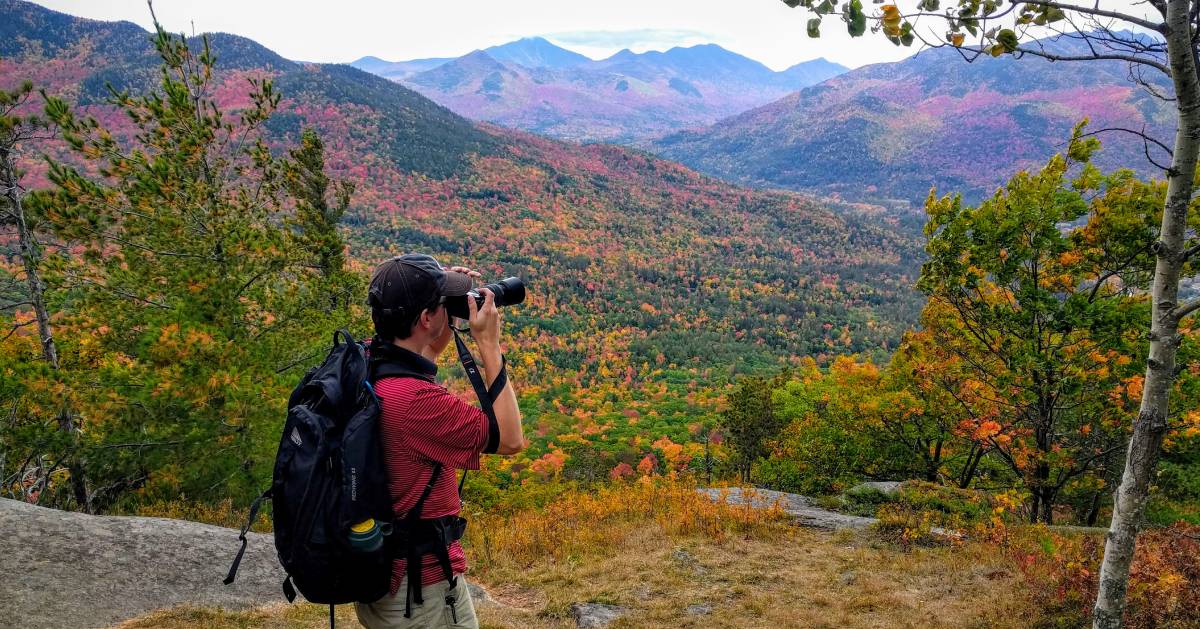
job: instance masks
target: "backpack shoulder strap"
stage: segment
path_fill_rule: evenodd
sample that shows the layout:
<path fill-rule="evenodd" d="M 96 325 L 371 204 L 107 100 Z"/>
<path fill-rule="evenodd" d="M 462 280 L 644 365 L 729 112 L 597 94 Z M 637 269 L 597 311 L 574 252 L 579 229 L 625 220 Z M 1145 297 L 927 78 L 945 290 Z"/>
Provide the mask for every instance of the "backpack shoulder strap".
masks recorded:
<path fill-rule="evenodd" d="M 418 500 L 406 515 L 406 519 L 410 521 L 415 521 L 420 519 L 424 504 L 431 493 L 440 474 L 442 469 L 442 463 L 433 460 L 432 465 L 432 472 L 428 481 L 423 491 Z"/>
<path fill-rule="evenodd" d="M 411 606 L 414 602 L 419 605 L 423 604 L 422 590 L 422 569 L 421 554 L 416 543 L 410 543 L 407 550 L 406 563 L 406 575 L 408 579 L 408 588 L 406 592 L 405 618 L 411 618 Z M 435 460 L 430 477 L 423 491 L 418 500 L 405 516 L 405 524 L 409 531 L 415 531 L 425 502 L 432 491 L 443 466 Z"/>

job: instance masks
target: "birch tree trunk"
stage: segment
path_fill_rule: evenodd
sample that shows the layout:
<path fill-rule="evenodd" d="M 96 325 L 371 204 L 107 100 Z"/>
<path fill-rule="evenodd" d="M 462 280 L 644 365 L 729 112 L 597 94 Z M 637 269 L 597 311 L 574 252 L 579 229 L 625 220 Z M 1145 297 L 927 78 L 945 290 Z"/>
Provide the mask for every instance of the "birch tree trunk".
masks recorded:
<path fill-rule="evenodd" d="M 1170 66 L 1176 94 L 1179 119 L 1159 240 L 1156 244 L 1157 261 L 1152 291 L 1152 315 L 1150 345 L 1141 404 L 1129 445 L 1124 473 L 1114 499 L 1114 509 L 1100 573 L 1099 589 L 1093 613 L 1093 629 L 1114 629 L 1122 626 L 1129 574 L 1137 537 L 1148 498 L 1150 483 L 1167 427 L 1169 394 L 1174 378 L 1177 349 L 1180 343 L 1178 331 L 1179 319 L 1187 313 L 1180 309 L 1177 298 L 1181 269 L 1186 258 L 1184 247 L 1187 209 L 1191 198 L 1200 141 L 1200 96 L 1189 19 L 1190 0 L 1170 0 L 1167 4 L 1166 38 Z"/>

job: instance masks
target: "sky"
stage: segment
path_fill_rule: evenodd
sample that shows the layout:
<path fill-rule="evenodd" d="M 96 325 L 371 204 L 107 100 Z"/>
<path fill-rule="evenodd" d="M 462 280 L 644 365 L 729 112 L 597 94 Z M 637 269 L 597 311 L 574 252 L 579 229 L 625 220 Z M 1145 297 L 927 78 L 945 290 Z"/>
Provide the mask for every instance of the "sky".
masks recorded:
<path fill-rule="evenodd" d="M 850 39 L 839 19 L 829 16 L 818 40 L 805 36 L 806 11 L 788 8 L 781 0 L 460 0 L 449 1 L 407 0 L 156 0 L 153 8 L 166 29 L 177 32 L 227 32 L 251 38 L 287 58 L 315 62 L 348 62 L 369 55 L 392 61 L 432 57 L 452 57 L 524 37 L 543 36 L 557 44 L 599 60 L 627 47 L 637 52 L 711 42 L 780 70 L 799 62 L 822 57 L 852 68 L 872 63 L 900 60 L 916 52 L 915 48 L 899 48 L 877 35 Z M 37 4 L 73 15 L 102 20 L 129 20 L 150 29 L 151 21 L 145 0 L 35 0 Z M 1098 0 L 1105 8 L 1126 9 L 1137 0 Z"/>
<path fill-rule="evenodd" d="M 251 38 L 289 59 L 318 62 L 347 62 L 369 55 L 392 61 L 431 57 L 451 57 L 529 36 L 543 36 L 559 45 L 594 58 L 604 58 L 626 47 L 638 52 L 712 42 L 780 70 L 802 61 L 822 57 L 852 67 L 904 58 L 915 51 L 899 49 L 879 37 L 850 38 L 833 27 L 818 40 L 805 36 L 806 13 L 788 7 L 779 0 L 470 0 L 438 1 L 420 0 L 339 0 L 335 2 L 312 0 L 154 0 L 154 10 L 165 27 L 176 32 L 228 32 Z M 145 0 L 36 0 L 37 4 L 72 15 L 103 20 L 128 20 L 148 28 L 152 25 Z"/>

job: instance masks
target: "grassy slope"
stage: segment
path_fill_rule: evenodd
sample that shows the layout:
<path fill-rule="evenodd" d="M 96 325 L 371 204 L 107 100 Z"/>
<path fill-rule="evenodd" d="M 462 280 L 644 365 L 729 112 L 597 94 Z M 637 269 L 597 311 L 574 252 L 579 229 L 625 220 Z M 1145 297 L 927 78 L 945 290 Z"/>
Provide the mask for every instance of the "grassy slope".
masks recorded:
<path fill-rule="evenodd" d="M 471 565 L 469 578 L 482 584 L 500 605 L 477 605 L 483 627 L 539 628 L 575 626 L 569 607 L 576 602 L 598 602 L 626 606 L 631 612 L 613 627 L 672 626 L 737 627 L 984 627 L 1027 626 L 1033 621 L 1021 575 L 995 546 L 974 542 L 954 547 L 899 549 L 872 532 L 825 532 L 795 527 L 783 513 L 712 504 L 686 483 L 636 483 L 592 492 L 569 491 L 547 504 L 506 515 L 474 514 L 467 550 Z M 323 626 L 327 619 L 323 607 L 306 604 L 235 612 L 206 609 L 169 609 L 126 623 L 123 629 L 221 627 L 290 628 Z M 351 606 L 342 607 L 339 618 L 348 626 L 357 626 Z M 693 605 L 711 606 L 709 615 L 692 615 L 686 610 Z"/>
<path fill-rule="evenodd" d="M 654 527 L 642 527 L 608 558 L 570 563 L 554 563 L 528 569 L 513 566 L 497 567 L 472 574 L 498 601 L 512 607 L 477 606 L 482 627 L 530 628 L 576 626 L 568 608 L 573 601 L 595 601 L 625 605 L 634 611 L 612 627 L 671 626 L 738 627 L 981 627 L 1028 626 L 1029 617 L 1014 613 L 1024 606 L 1016 577 L 983 545 L 902 552 L 877 542 L 873 535 L 817 532 L 779 523 L 776 540 L 754 536 L 718 544 L 701 537 L 673 538 L 668 544 Z M 161 627 L 167 629 L 211 627 L 318 628 L 327 624 L 326 608 L 309 604 L 277 605 L 245 612 L 184 609 L 162 611 L 123 625 L 122 629 Z M 339 608 L 339 625 L 358 627 L 351 606 Z M 686 549 L 697 561 L 693 569 L 673 557 L 676 548 Z M 688 615 L 687 606 L 707 603 L 714 611 L 706 616 Z"/>

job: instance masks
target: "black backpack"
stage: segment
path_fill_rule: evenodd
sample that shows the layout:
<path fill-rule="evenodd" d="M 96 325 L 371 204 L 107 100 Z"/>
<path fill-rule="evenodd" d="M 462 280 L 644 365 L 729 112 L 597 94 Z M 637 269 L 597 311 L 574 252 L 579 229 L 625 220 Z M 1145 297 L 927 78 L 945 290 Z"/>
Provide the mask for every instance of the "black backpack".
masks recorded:
<path fill-rule="evenodd" d="M 274 540 L 280 562 L 287 574 L 282 590 L 290 603 L 298 591 L 310 602 L 330 605 L 330 617 L 333 624 L 333 605 L 355 602 L 371 603 L 389 593 L 393 558 L 408 557 L 408 602 L 421 604 L 420 557 L 430 553 L 436 554 L 453 588 L 447 546 L 464 535 L 466 521 L 457 516 L 421 520 L 420 512 L 441 471 L 441 464 L 431 463 L 434 471 L 416 505 L 399 521 L 393 513 L 378 426 L 380 407 L 370 382 L 383 377 L 431 378 L 389 358 L 387 346 L 373 345 L 369 357 L 366 345 L 354 341 L 349 333 L 341 329 L 334 334 L 334 344 L 322 364 L 309 371 L 292 393 L 274 467 L 272 486 L 253 502 L 247 524 L 240 531 L 241 546 L 224 582 L 232 584 L 247 545 L 245 536 L 264 500 L 273 500 Z M 387 537 L 379 549 L 363 551 L 350 545 L 351 526 L 373 518 Z M 484 410 L 493 417 L 489 395 Z M 467 349 L 458 338 L 460 355 Z"/>

